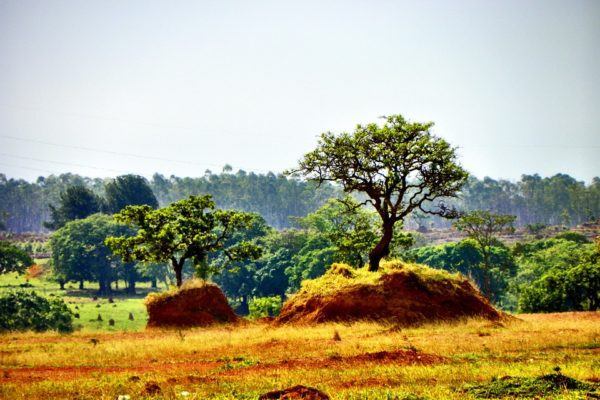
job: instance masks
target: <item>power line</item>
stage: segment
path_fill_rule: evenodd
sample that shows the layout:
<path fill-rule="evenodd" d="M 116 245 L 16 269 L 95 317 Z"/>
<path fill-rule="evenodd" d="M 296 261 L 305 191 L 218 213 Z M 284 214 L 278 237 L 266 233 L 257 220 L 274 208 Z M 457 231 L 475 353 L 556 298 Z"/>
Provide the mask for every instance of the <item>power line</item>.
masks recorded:
<path fill-rule="evenodd" d="M 0 165 L 11 168 L 23 169 L 35 171 L 39 172 L 43 172 L 51 174 L 58 174 L 58 172 L 39 168 L 34 168 L 17 165 L 12 164 L 8 164 L 1 162 L 0 161 Z"/>
<path fill-rule="evenodd" d="M 119 173 L 130 173 L 127 171 L 121 170 L 108 168 L 98 167 L 88 165 L 73 163 L 63 162 L 36 158 L 21 156 L 3 153 L 0 153 L 0 156 L 4 156 L 26 160 L 39 162 L 56 164 L 68 166 L 72 166 L 91 169 L 107 171 Z"/>
<path fill-rule="evenodd" d="M 202 163 L 185 160 L 177 160 L 161 157 L 141 155 L 132 153 L 120 152 L 109 150 L 93 148 L 47 141 L 31 138 L 26 138 L 7 135 L 0 135 L 0 138 L 31 143 L 36 143 L 63 148 L 68 148 L 72 149 L 116 156 L 122 156 L 157 161 L 190 165 L 203 168 L 211 167 L 220 168 L 224 166 L 210 163 Z M 259 169 L 252 169 L 253 171 L 266 173 L 267 171 Z M 94 169 L 98 167 L 90 167 Z"/>

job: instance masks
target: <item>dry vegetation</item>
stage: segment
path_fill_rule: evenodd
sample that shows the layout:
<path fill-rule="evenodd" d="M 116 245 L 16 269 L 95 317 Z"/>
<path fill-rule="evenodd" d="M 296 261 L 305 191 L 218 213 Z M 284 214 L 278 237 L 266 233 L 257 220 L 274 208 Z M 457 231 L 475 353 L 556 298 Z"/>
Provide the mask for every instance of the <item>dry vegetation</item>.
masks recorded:
<path fill-rule="evenodd" d="M 81 399 L 117 399 L 120 394 L 132 398 L 257 399 L 259 394 L 300 384 L 317 388 L 329 394 L 334 399 L 392 399 L 396 398 L 463 399 L 476 397 L 464 391 L 465 385 L 490 382 L 495 377 L 534 377 L 550 373 L 558 365 L 564 375 L 587 382 L 600 382 L 600 313 L 567 313 L 539 315 L 520 315 L 521 320 L 501 323 L 481 320 L 471 320 L 452 324 L 444 323 L 411 328 L 376 323 L 326 324 L 315 326 L 273 326 L 262 323 L 187 330 L 151 330 L 135 333 L 77 333 L 67 336 L 55 334 L 11 334 L 0 337 L 0 397 L 8 399 L 66 398 Z M 544 398 L 578 399 L 586 396 L 577 391 L 564 391 Z"/>

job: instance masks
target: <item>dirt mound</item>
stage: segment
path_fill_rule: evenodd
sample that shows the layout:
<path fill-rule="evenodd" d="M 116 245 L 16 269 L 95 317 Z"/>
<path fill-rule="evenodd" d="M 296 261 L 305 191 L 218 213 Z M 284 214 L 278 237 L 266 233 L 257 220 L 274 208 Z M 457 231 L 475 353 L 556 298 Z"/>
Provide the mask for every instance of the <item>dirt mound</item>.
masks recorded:
<path fill-rule="evenodd" d="M 317 323 L 335 321 L 342 322 L 360 320 L 386 321 L 400 325 L 414 325 L 432 321 L 446 321 L 469 317 L 481 317 L 498 321 L 503 315 L 493 307 L 466 278 L 458 274 L 454 274 L 420 265 L 391 261 L 383 264 L 379 272 L 370 272 L 364 269 L 349 270 L 348 266 L 333 265 L 325 275 L 312 281 L 305 281 L 300 291 L 284 304 L 276 323 Z"/>
<path fill-rule="evenodd" d="M 299 385 L 283 390 L 279 391 L 275 391 L 269 392 L 260 396 L 258 400 L 293 400 L 297 399 L 314 400 L 329 400 L 330 398 L 328 395 L 316 389 L 300 385 Z"/>
<path fill-rule="evenodd" d="M 203 283 L 184 286 L 176 291 L 150 295 L 145 302 L 148 313 L 148 327 L 184 327 L 207 326 L 216 323 L 233 323 L 239 320 L 229 305 L 225 296 L 219 287 L 213 284 Z"/>

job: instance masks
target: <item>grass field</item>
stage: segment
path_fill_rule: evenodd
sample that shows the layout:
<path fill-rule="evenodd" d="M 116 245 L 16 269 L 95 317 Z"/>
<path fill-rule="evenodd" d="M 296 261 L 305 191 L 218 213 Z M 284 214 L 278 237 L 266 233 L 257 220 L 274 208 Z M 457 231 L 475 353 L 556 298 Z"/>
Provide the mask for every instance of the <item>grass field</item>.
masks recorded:
<path fill-rule="evenodd" d="M 521 315 L 519 320 L 499 324 L 477 320 L 454 324 L 439 324 L 407 329 L 372 323 L 345 325 L 333 324 L 299 327 L 276 327 L 257 323 L 204 329 L 130 332 L 95 332 L 85 329 L 70 335 L 20 333 L 0 336 L 0 397 L 7 399 L 115 399 L 126 394 L 130 399 L 151 398 L 180 399 L 257 399 L 259 394 L 299 384 L 319 388 L 335 399 L 470 399 L 482 393 L 467 392 L 468 385 L 511 382 L 508 377 L 531 378 L 554 373 L 554 367 L 560 367 L 560 373 L 575 379 L 592 383 L 600 381 L 600 313 L 566 313 L 560 314 Z M 587 390 L 559 390 L 532 398 L 585 399 L 598 393 Z M 341 340 L 334 340 L 334 332 L 338 333 Z"/>
<path fill-rule="evenodd" d="M 32 290 L 45 297 L 60 297 L 65 301 L 76 317 L 73 322 L 76 330 L 85 331 L 139 331 L 144 329 L 147 321 L 147 312 L 142 300 L 151 290 L 148 283 L 139 283 L 136 296 L 126 295 L 122 289 L 114 292 L 111 303 L 108 297 L 96 297 L 98 288 L 96 283 L 86 282 L 85 290 L 79 290 L 76 284 L 67 284 L 64 290 L 60 290 L 58 283 L 47 280 L 42 277 L 26 279 L 25 275 L 6 274 L 0 276 L 0 292 L 12 290 Z M 111 318 L 115 325 L 108 325 Z M 131 313 L 133 320 L 129 319 Z M 101 320 L 97 319 L 100 314 Z"/>

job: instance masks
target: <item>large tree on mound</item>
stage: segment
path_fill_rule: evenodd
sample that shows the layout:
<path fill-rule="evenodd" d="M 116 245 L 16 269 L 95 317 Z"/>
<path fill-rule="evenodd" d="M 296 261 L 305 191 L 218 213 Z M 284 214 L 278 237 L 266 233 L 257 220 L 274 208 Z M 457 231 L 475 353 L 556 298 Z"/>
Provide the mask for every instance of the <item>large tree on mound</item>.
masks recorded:
<path fill-rule="evenodd" d="M 106 241 L 114 253 L 121 256 L 125 261 L 157 262 L 170 262 L 175 272 L 177 285 L 181 287 L 183 266 L 189 259 L 200 276 L 205 276 L 208 268 L 208 254 L 222 251 L 229 260 L 238 260 L 246 258 L 258 258 L 261 254 L 261 248 L 248 241 L 242 240 L 232 243 L 231 239 L 238 231 L 251 229 L 254 225 L 255 214 L 236 211 L 215 209 L 215 204 L 210 195 L 192 196 L 155 211 L 148 205 L 128 206 L 113 217 L 118 221 L 137 228 L 137 234 L 130 236 L 110 237 Z"/>
<path fill-rule="evenodd" d="M 378 270 L 381 259 L 390 253 L 390 244 L 394 235 L 394 225 L 416 209 L 424 213 L 445 216 L 453 215 L 443 204 L 433 205 L 435 200 L 445 197 L 455 197 L 469 174 L 457 163 L 455 149 L 446 141 L 433 135 L 429 131 L 433 123 L 409 122 L 400 115 L 385 117 L 386 123 L 382 126 L 372 123 L 365 126 L 359 124 L 352 134 L 346 133 L 336 134 L 329 132 L 323 133 L 315 150 L 306 154 L 299 163 L 299 167 L 290 173 L 300 173 L 306 177 L 321 183 L 329 181 L 341 183 L 346 193 L 361 192 L 370 198 L 364 203 L 370 203 L 380 216 L 382 223 L 382 237 L 369 254 L 369 270 L 374 271 Z"/>

